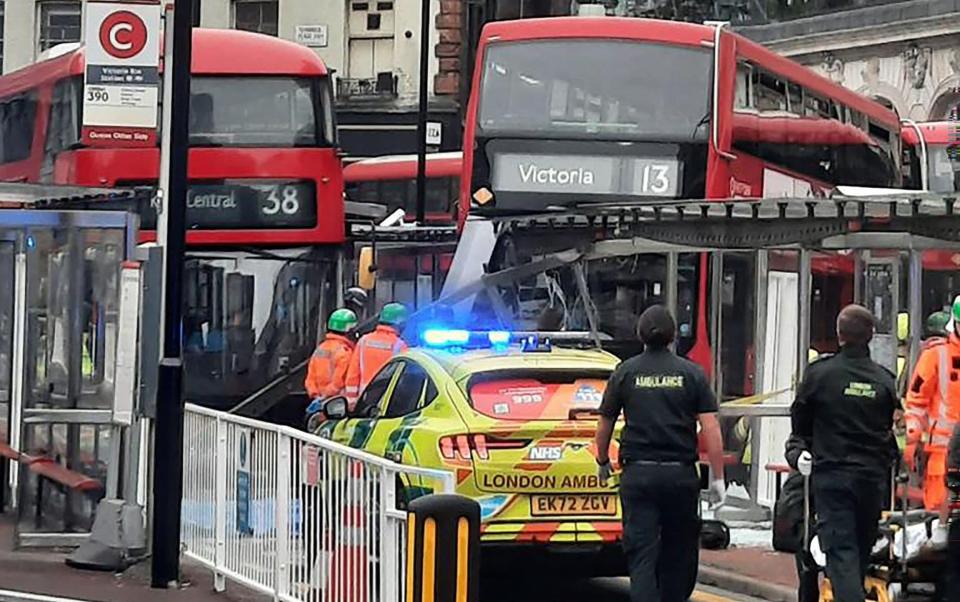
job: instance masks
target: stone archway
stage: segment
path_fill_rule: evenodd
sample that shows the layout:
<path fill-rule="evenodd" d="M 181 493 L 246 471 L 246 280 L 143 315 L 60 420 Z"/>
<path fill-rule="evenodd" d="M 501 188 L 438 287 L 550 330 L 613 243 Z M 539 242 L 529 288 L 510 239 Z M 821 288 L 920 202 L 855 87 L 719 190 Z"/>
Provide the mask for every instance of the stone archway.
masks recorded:
<path fill-rule="evenodd" d="M 899 116 L 899 110 L 893 100 L 879 94 L 873 94 L 870 98 L 874 101 L 897 113 Z"/>
<path fill-rule="evenodd" d="M 881 81 L 874 81 L 874 83 L 861 86 L 855 91 L 858 93 L 882 104 L 893 110 L 902 118 L 907 117 L 902 94 L 894 86 Z"/>
<path fill-rule="evenodd" d="M 960 119 L 960 88 L 954 88 L 941 92 L 934 100 L 931 106 L 928 116 L 928 121 L 939 121 L 956 120 Z"/>

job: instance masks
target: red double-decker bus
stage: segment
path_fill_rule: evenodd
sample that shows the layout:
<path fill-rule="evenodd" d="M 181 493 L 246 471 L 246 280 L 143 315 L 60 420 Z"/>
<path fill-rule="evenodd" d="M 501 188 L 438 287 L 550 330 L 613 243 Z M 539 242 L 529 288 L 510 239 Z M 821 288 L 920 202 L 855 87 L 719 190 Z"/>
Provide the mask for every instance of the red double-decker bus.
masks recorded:
<path fill-rule="evenodd" d="M 416 155 L 390 155 L 359 160 L 345 165 L 343 172 L 346 197 L 349 201 L 385 205 L 389 214 L 397 209 L 404 209 L 406 222 L 416 218 L 416 187 L 418 163 Z M 462 167 L 462 152 L 457 152 L 430 153 L 426 157 L 426 198 L 425 219 L 431 223 L 451 223 L 456 220 Z"/>
<path fill-rule="evenodd" d="M 900 122 L 893 112 L 721 26 L 615 17 L 565 17 L 488 23 L 482 32 L 465 125 L 460 216 L 567 209 L 599 203 L 634 204 L 669 199 L 824 195 L 837 185 L 891 188 L 900 186 Z M 661 300 L 668 265 L 663 255 L 645 255 L 590 263 L 585 276 L 605 334 L 632 339 L 634 319 L 650 303 Z M 751 315 L 756 268 L 752 254 L 724 253 L 722 309 L 714 315 L 723 325 L 724 389 L 732 395 L 753 393 L 752 325 L 742 317 Z M 678 306 L 679 350 L 710 369 L 707 288 L 709 273 L 707 256 L 690 253 L 679 255 Z M 835 316 L 845 298 L 853 298 L 852 260 L 834 255 L 814 258 L 814 314 Z M 558 275 L 514 293 L 514 306 L 530 305 L 533 316 L 547 299 L 556 303 L 565 284 Z M 526 261 L 523 239 L 517 237 L 493 253 L 493 266 Z M 538 254 L 548 248 L 543 241 L 536 241 Z M 745 324 L 736 333 L 728 324 Z M 774 255 L 771 266 L 782 260 Z"/>
<path fill-rule="evenodd" d="M 905 123 L 902 132 L 906 160 L 911 180 L 908 187 L 933 192 L 950 193 L 960 191 L 960 121 L 943 121 L 941 122 Z"/>
<path fill-rule="evenodd" d="M 196 29 L 193 34 L 187 234 L 188 253 L 185 275 L 185 347 L 186 393 L 189 400 L 223 408 L 244 399 L 307 359 L 315 346 L 319 317 L 328 313 L 337 288 L 337 257 L 345 237 L 342 170 L 337 152 L 330 72 L 310 49 L 274 37 L 238 31 Z M 78 47 L 0 78 L 0 180 L 113 187 L 157 186 L 160 156 L 159 147 L 84 146 L 81 136 L 85 51 Z M 156 213 L 147 202 L 140 209 L 143 242 L 155 239 Z"/>

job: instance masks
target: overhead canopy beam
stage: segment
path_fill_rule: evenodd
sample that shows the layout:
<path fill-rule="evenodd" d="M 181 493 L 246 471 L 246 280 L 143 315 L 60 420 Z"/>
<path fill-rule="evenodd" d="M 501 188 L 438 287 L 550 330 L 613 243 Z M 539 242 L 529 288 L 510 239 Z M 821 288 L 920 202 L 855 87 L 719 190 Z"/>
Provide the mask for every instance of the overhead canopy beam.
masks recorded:
<path fill-rule="evenodd" d="M 954 212 L 954 198 L 931 195 L 924 195 L 913 198 L 868 197 L 823 199 L 784 199 L 693 201 L 673 201 L 636 205 L 585 206 L 559 212 L 491 218 L 501 230 L 543 237 L 560 236 L 568 240 L 575 233 L 583 240 L 639 238 L 675 246 L 687 251 L 732 250 L 748 250 L 780 248 L 893 248 L 908 249 L 941 248 L 960 242 L 960 214 Z M 679 249 L 664 247 L 649 252 L 663 252 Z M 889 237 L 891 232 L 901 235 L 900 242 Z"/>

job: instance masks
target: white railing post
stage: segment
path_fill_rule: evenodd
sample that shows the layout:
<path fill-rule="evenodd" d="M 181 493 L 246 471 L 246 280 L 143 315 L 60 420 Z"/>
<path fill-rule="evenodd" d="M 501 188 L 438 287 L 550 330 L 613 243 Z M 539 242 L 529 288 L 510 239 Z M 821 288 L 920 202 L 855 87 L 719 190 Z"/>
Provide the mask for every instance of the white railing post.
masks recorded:
<path fill-rule="evenodd" d="M 374 602 L 402 602 L 404 594 L 406 513 L 397 509 L 399 480 L 430 480 L 438 492 L 454 492 L 455 476 L 447 471 L 402 465 L 334 442 L 288 428 L 188 404 L 189 420 L 185 426 L 185 453 L 190 454 L 193 470 L 184 474 L 184 496 L 196 509 L 194 521 L 201 521 L 201 526 L 190 527 L 185 537 L 187 555 L 214 570 L 216 591 L 224 591 L 227 579 L 279 600 L 300 599 L 299 592 L 292 592 L 296 568 L 303 554 L 292 525 L 291 513 L 297 511 L 295 501 L 300 500 L 300 529 L 310 528 L 302 533 L 303 545 L 312 550 L 308 581 L 317 588 L 309 594 L 312 601 L 352 601 L 362 595 Z M 274 499 L 273 529 L 264 524 L 263 517 L 252 505 Z M 300 446 L 316 447 L 317 461 L 301 467 Z M 307 469 L 320 491 L 303 491 L 297 479 Z M 303 495 L 311 496 L 313 516 L 306 522 Z M 241 533 L 238 499 L 248 502 L 242 521 L 247 523 Z M 237 475 L 242 465 L 245 476 L 243 493 Z M 213 509 L 213 533 L 208 525 L 209 508 Z M 251 447 L 251 440 L 264 443 Z M 237 484 L 237 491 L 227 490 Z"/>
<path fill-rule="evenodd" d="M 393 526 L 394 521 L 389 518 L 390 513 L 396 510 L 397 498 L 395 485 L 397 478 L 397 473 L 389 468 L 383 467 L 379 470 L 380 478 L 380 487 L 381 509 L 379 513 L 379 526 L 380 540 L 379 544 L 380 574 L 380 595 L 379 600 L 383 602 L 399 600 L 398 589 L 400 578 L 397 561 L 398 545 L 397 531 Z"/>
<path fill-rule="evenodd" d="M 215 552 L 214 563 L 215 571 L 214 586 L 216 591 L 222 592 L 226 589 L 225 577 L 223 570 L 226 564 L 225 551 L 226 540 L 227 494 L 227 462 L 228 458 L 227 445 L 227 424 L 218 416 L 215 420 L 215 433 L 216 439 L 215 450 L 215 498 L 214 502 L 215 522 Z"/>
<path fill-rule="evenodd" d="M 290 469 L 291 457 L 290 449 L 292 441 L 288 435 L 279 432 L 277 439 L 278 448 L 277 453 L 277 479 L 275 497 L 275 586 L 275 599 L 289 593 L 290 539 L 290 532 L 289 525 L 290 521 L 289 502 L 291 473 Z"/>

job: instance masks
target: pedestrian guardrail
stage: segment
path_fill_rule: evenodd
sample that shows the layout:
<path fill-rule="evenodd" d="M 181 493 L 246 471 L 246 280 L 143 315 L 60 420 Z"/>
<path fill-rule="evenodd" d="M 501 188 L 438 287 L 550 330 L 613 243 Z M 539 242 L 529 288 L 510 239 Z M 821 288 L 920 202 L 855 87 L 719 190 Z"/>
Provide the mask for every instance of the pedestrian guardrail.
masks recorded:
<path fill-rule="evenodd" d="M 186 556 L 214 570 L 216 589 L 223 591 L 227 579 L 282 600 L 302 602 L 399 602 L 404 601 L 406 511 L 400 507 L 413 497 L 427 493 L 451 493 L 455 487 L 452 473 L 397 464 L 376 456 L 296 430 L 188 404 L 184 426 L 184 467 L 182 509 L 182 541 Z"/>

